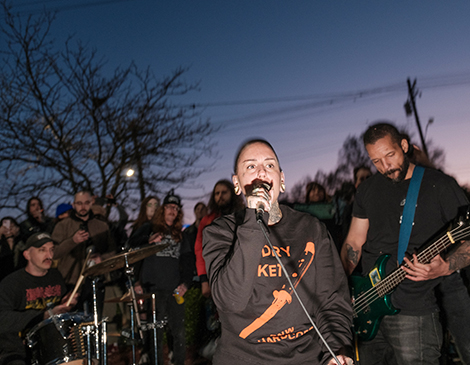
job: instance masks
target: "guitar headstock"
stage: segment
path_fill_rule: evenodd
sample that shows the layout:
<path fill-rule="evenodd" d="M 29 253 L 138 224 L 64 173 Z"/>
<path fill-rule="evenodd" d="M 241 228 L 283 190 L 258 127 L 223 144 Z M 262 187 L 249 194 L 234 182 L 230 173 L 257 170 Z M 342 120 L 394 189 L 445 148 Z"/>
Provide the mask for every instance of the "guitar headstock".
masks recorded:
<path fill-rule="evenodd" d="M 458 229 L 459 235 L 459 239 L 462 240 L 469 240 L 470 238 L 470 205 L 466 205 L 468 206 L 463 206 L 459 208 L 458 214 L 457 217 L 454 222 L 453 227 L 457 227 Z"/>

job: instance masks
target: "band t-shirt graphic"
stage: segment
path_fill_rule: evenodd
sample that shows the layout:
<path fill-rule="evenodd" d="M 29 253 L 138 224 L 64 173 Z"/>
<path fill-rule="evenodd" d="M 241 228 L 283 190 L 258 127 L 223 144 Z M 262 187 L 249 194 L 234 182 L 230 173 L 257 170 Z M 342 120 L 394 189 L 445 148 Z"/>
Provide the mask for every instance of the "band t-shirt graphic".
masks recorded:
<path fill-rule="evenodd" d="M 33 288 L 26 288 L 26 304 L 25 309 L 35 309 L 42 310 L 47 308 L 47 303 L 52 303 L 54 304 L 60 302 L 61 292 L 61 286 L 58 284 L 54 285 L 48 285 L 45 287 L 40 286 Z"/>

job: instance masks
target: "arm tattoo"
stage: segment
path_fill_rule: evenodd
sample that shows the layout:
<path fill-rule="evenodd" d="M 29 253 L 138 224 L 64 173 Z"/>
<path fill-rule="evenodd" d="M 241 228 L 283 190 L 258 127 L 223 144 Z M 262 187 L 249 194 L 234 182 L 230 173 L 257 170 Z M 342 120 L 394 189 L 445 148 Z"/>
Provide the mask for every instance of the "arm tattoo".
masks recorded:
<path fill-rule="evenodd" d="M 357 266 L 359 259 L 359 251 L 355 251 L 352 246 L 346 243 L 347 257 L 347 259 L 355 266 L 353 267 Z"/>
<path fill-rule="evenodd" d="M 449 269 L 453 271 L 461 269 L 469 265 L 470 265 L 470 241 L 464 241 L 462 245 L 452 254 L 446 259 L 449 263 Z"/>

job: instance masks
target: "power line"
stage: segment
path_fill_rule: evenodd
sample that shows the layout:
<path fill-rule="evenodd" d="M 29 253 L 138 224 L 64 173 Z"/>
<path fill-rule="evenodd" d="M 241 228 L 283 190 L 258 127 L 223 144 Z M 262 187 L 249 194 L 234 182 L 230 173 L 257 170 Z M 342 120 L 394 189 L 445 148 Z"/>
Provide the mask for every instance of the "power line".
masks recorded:
<path fill-rule="evenodd" d="M 255 105 L 275 103 L 288 103 L 304 101 L 316 101 L 315 106 L 323 106 L 340 102 L 349 101 L 354 101 L 378 94 L 387 94 L 401 92 L 407 92 L 406 81 L 383 86 L 361 90 L 344 92 L 294 96 L 271 98 L 266 98 L 243 100 L 212 102 L 206 102 L 174 105 L 173 108 L 197 108 L 220 107 L 248 105 Z M 445 75 L 425 77 L 419 78 L 420 85 L 420 89 L 428 89 L 448 87 L 461 86 L 470 84 L 470 71 L 464 73 L 460 73 Z"/>
<path fill-rule="evenodd" d="M 124 2 L 135 1 L 137 0 L 100 0 L 102 1 L 86 2 L 88 3 L 65 5 L 57 6 L 49 8 L 45 7 L 19 11 L 14 15 L 21 16 L 27 16 L 40 14 L 46 12 L 59 12 L 93 7 L 97 6 L 114 4 Z M 33 2 L 27 2 L 29 3 L 17 4 L 11 9 L 19 7 L 34 5 L 43 5 Z M 56 2 L 61 0 L 46 0 L 41 3 L 51 3 Z"/>

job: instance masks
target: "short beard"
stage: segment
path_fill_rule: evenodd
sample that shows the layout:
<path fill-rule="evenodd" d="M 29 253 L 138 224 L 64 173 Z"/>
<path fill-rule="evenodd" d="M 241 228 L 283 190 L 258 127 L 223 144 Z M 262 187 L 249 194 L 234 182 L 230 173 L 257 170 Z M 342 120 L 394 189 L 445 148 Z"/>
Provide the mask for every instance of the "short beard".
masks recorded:
<path fill-rule="evenodd" d="M 87 211 L 85 214 L 81 214 L 79 211 L 75 211 L 76 216 L 83 218 L 88 216 L 90 212 L 91 211 Z"/>
<path fill-rule="evenodd" d="M 397 184 L 403 181 L 405 178 L 409 168 L 410 162 L 410 161 L 406 154 L 404 154 L 404 160 L 402 165 L 401 165 L 399 170 L 400 170 L 399 174 L 396 178 L 392 178 L 387 175 L 389 174 L 384 174 L 384 176 L 395 184 Z"/>

